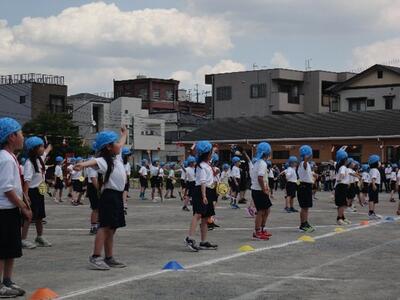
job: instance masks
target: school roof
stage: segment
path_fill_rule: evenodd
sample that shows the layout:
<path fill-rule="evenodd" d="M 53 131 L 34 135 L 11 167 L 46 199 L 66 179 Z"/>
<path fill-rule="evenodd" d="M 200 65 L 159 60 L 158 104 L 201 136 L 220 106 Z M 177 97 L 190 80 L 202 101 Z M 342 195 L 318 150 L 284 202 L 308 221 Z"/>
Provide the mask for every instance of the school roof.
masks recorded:
<path fill-rule="evenodd" d="M 344 139 L 361 139 L 387 137 L 400 138 L 400 110 L 385 110 L 381 111 L 353 112 L 298 114 L 274 115 L 259 117 L 225 118 L 214 120 L 194 131 L 184 136 L 181 141 L 183 143 L 192 143 L 199 140 L 207 140 L 221 143 L 254 142 L 266 140 L 271 141 L 280 141 Z"/>

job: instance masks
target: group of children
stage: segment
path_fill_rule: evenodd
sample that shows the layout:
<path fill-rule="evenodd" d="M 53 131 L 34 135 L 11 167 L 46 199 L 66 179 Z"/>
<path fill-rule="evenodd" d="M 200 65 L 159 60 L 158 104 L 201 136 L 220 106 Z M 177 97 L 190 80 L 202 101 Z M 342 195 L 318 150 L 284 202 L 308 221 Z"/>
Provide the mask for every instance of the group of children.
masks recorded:
<path fill-rule="evenodd" d="M 0 297 L 14 297 L 23 295 L 25 291 L 12 281 L 14 259 L 22 256 L 22 248 L 50 247 L 52 243 L 43 236 L 43 220 L 46 216 L 44 196 L 48 191 L 45 177 L 46 169 L 45 160 L 53 148 L 38 137 L 30 137 L 24 140 L 20 124 L 12 118 L 0 118 Z M 125 146 L 128 131 L 123 126 L 120 136 L 113 131 L 103 131 L 97 134 L 93 147 L 93 157 L 86 160 L 77 157 L 65 171 L 66 160 L 60 156 L 56 156 L 54 194 L 56 203 L 62 201 L 62 194 L 65 184 L 64 176 L 70 177 L 72 189 L 72 202 L 75 206 L 80 203 L 86 181 L 87 194 L 92 208 L 90 233 L 95 234 L 94 248 L 89 260 L 90 269 L 107 270 L 111 268 L 124 268 L 125 264 L 116 259 L 113 252 L 114 236 L 118 228 L 126 226 L 125 218 L 131 168 L 127 157 L 133 153 Z M 175 170 L 179 170 L 183 210 L 188 211 L 191 203 L 193 213 L 188 234 L 185 239 L 185 243 L 189 249 L 196 252 L 200 250 L 217 249 L 218 245 L 210 242 L 207 237 L 210 227 L 219 226 L 214 223 L 215 207 L 219 195 L 227 197 L 232 208 L 238 208 L 238 198 L 243 196 L 239 187 L 241 176 L 239 167 L 242 162 L 240 157 L 234 155 L 230 165 L 224 164 L 219 168 L 219 156 L 209 141 L 200 141 L 196 143 L 194 156 L 189 156 L 182 164 L 165 166 L 158 161 L 143 160 L 139 172 L 141 189 L 140 198 L 145 200 L 145 192 L 150 178 L 153 201 L 157 190 L 161 199 L 174 196 L 173 192 L 176 181 Z M 342 225 L 351 224 L 344 214 L 347 208 L 351 208 L 355 195 L 360 194 L 360 203 L 369 202 L 369 215 L 371 219 L 378 219 L 374 209 L 379 200 L 380 174 L 378 170 L 380 159 L 378 155 L 371 155 L 367 165 L 361 166 L 349 157 L 345 150 L 341 149 L 336 153 L 336 179 L 334 196 L 337 209 L 337 224 Z M 311 160 L 313 151 L 309 145 L 300 146 L 299 158 L 293 156 L 289 158 L 287 168 L 280 174 L 286 178 L 286 212 L 298 212 L 294 207 L 294 200 L 297 196 L 300 208 L 300 216 L 299 229 L 304 232 L 314 232 L 314 228 L 309 222 L 309 210 L 313 205 L 313 188 L 315 177 Z M 243 152 L 249 167 L 252 200 L 248 207 L 253 209 L 254 223 L 253 238 L 257 240 L 269 240 L 272 234 L 265 229 L 272 204 L 270 181 L 271 165 L 270 161 L 272 150 L 269 143 L 261 142 L 257 146 L 253 161 Z M 393 191 L 398 190 L 400 174 L 395 164 L 391 176 Z M 32 219 L 34 220 L 36 231 L 35 243 L 27 241 L 28 229 Z M 15 154 L 24 149 L 28 155 L 22 168 Z M 195 232 L 200 222 L 200 241 L 198 245 L 194 238 Z M 166 195 L 162 193 L 163 180 L 166 176 Z"/>

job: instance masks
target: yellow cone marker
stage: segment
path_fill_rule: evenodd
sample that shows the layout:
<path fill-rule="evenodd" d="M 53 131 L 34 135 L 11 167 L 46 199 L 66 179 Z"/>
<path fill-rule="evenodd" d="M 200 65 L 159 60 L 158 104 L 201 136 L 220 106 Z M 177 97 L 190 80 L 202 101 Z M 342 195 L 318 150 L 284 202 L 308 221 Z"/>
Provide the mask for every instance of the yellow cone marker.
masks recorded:
<path fill-rule="evenodd" d="M 304 235 L 300 237 L 297 239 L 305 242 L 315 242 L 315 239 L 310 236 Z"/>
<path fill-rule="evenodd" d="M 241 246 L 239 249 L 240 252 L 248 252 L 256 250 L 251 246 L 249 245 L 243 245 L 245 246 Z"/>
<path fill-rule="evenodd" d="M 338 228 L 335 228 L 335 232 L 337 233 L 341 233 L 346 231 L 346 230 L 340 227 L 336 227 Z"/>

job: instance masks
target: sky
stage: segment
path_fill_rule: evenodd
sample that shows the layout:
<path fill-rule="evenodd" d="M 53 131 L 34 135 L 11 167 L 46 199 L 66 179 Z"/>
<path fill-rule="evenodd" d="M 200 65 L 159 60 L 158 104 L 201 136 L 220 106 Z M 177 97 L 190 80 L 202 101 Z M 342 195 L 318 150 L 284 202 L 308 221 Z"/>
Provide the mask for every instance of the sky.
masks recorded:
<path fill-rule="evenodd" d="M 181 81 L 180 87 L 193 90 L 197 83 L 202 91 L 208 89 L 204 84 L 204 74 L 279 67 L 304 70 L 306 60 L 310 60 L 310 68 L 332 71 L 359 71 L 376 63 L 400 65 L 400 0 L 248 0 L 244 1 L 232 0 L 125 0 L 105 1 L 51 0 L 0 0 L 0 75 L 36 72 L 64 76 L 70 94 L 85 92 L 112 92 L 113 80 L 134 78 L 138 75 L 161 78 L 173 78 Z"/>

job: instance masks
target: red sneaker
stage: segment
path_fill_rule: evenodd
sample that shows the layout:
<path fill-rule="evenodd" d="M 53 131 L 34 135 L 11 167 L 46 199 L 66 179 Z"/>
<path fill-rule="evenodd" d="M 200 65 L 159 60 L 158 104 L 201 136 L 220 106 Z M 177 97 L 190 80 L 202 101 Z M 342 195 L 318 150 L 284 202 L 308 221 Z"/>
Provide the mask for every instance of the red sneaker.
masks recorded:
<path fill-rule="evenodd" d="M 269 238 L 272 236 L 272 233 L 269 232 L 265 230 L 260 232 L 262 233 L 261 234 Z"/>
<path fill-rule="evenodd" d="M 253 239 L 258 240 L 269 240 L 269 237 L 268 237 L 264 235 L 260 232 L 253 232 Z"/>

